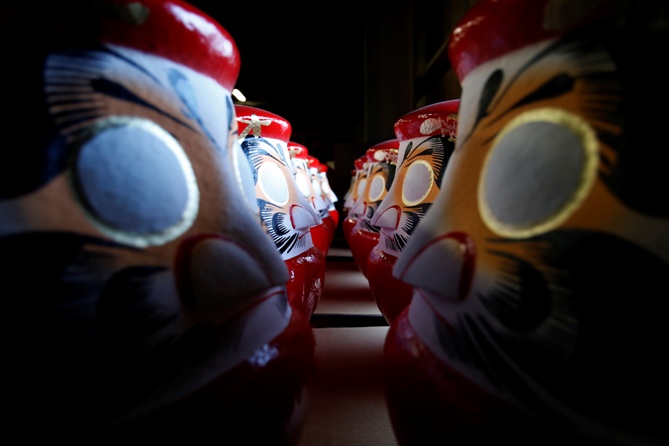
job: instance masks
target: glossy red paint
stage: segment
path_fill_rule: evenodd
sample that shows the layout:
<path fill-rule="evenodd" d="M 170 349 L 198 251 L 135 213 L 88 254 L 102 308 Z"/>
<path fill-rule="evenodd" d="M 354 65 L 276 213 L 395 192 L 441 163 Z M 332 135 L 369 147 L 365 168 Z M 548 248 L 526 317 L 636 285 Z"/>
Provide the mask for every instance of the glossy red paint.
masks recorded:
<path fill-rule="evenodd" d="M 529 2 L 524 0 L 497 0 L 482 2 L 465 14 L 452 33 L 448 46 L 448 55 L 458 79 L 462 80 L 473 69 L 482 64 L 499 56 L 528 45 L 559 36 L 594 21 L 616 14 L 616 9 L 611 7 L 611 2 L 605 1 L 590 2 L 577 8 L 583 13 L 576 17 L 566 13 L 563 21 L 558 8 L 546 15 L 547 8 L 560 3 L 549 0 L 538 0 Z"/>
<path fill-rule="evenodd" d="M 351 252 L 356 263 L 361 272 L 367 277 L 368 258 L 373 248 L 378 244 L 379 238 L 378 232 L 376 233 L 361 229 L 354 229 L 350 235 L 350 240 L 349 244 Z"/>
<path fill-rule="evenodd" d="M 566 444 L 562 435 L 568 436 L 567 432 L 556 431 L 554 438 L 547 438 L 545 434 L 546 427 L 540 420 L 496 398 L 483 390 L 435 356 L 412 326 L 405 308 L 390 326 L 384 347 L 383 369 L 382 373 L 387 407 L 398 445 L 497 444 L 500 438 L 514 440 L 513 444 L 526 446 L 544 444 L 555 446 Z"/>
<path fill-rule="evenodd" d="M 325 278 L 325 267 L 326 263 L 324 254 L 316 244 L 301 254 L 285 261 L 289 271 L 289 279 L 286 285 L 288 298 L 292 305 L 300 311 L 308 318 L 312 316 L 319 302 L 324 284 Z"/>
<path fill-rule="evenodd" d="M 293 445 L 298 444 L 309 400 L 307 390 L 316 370 L 314 331 L 301 311 L 293 311 L 288 325 L 281 334 L 267 344 L 260 347 L 250 357 L 193 394 L 140 419 L 117 426 L 112 430 L 107 430 L 91 438 L 107 441 L 126 440 L 130 435 L 170 443 L 177 441 L 201 444 L 209 443 L 213 437 L 258 444 Z"/>
<path fill-rule="evenodd" d="M 334 235 L 333 220 L 329 217 L 325 217 L 320 225 L 314 226 L 310 228 L 311 233 L 313 242 L 316 247 L 326 256 L 329 249 Z"/>
<path fill-rule="evenodd" d="M 348 246 L 350 247 L 350 237 L 353 229 L 356 223 L 357 219 L 347 216 L 342 222 L 342 229 L 344 238 Z"/>
<path fill-rule="evenodd" d="M 333 232 L 335 231 L 338 226 L 340 219 L 340 212 L 336 209 L 332 209 L 328 211 L 333 222 Z"/>
<path fill-rule="evenodd" d="M 198 9 L 188 3 L 177 0 L 106 0 L 101 2 L 90 2 L 74 13 L 53 23 L 59 35 L 70 34 L 84 41 L 94 41 L 120 45 L 162 57 L 187 66 L 202 74 L 209 76 L 230 92 L 238 78 L 241 62 L 236 43 L 230 35 L 220 24 Z M 76 7 L 77 2 L 65 2 L 62 6 L 64 10 L 70 6 Z"/>
<path fill-rule="evenodd" d="M 457 114 L 460 103 L 459 99 L 453 99 L 445 101 L 439 102 L 422 107 L 406 114 L 396 121 L 394 125 L 394 130 L 396 137 L 400 142 L 419 137 L 426 137 L 438 135 L 448 135 L 453 138 L 455 137 L 457 128 Z M 432 120 L 441 124 L 429 127 L 425 127 L 424 123 Z M 455 115 L 450 118 L 449 115 Z"/>
<path fill-rule="evenodd" d="M 280 140 L 287 144 L 292 131 L 292 127 L 289 121 L 282 117 L 266 110 L 251 106 L 237 104 L 234 106 L 239 128 L 239 133 L 240 137 L 250 134 Z"/>
<path fill-rule="evenodd" d="M 389 324 L 408 306 L 411 301 L 413 291 L 413 287 L 397 279 L 393 276 L 392 271 L 396 261 L 396 257 L 383 251 L 377 244 L 371 251 L 368 257 L 367 271 L 366 275 L 374 298 L 383 316 Z"/>

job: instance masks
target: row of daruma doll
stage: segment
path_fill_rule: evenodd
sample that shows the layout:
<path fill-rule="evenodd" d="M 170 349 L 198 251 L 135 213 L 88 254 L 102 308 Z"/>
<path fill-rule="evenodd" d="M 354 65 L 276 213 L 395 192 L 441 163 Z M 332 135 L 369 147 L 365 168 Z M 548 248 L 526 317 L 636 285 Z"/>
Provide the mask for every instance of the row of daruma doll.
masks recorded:
<path fill-rule="evenodd" d="M 390 327 L 384 344 L 382 378 L 388 411 L 399 445 L 492 444 L 502 440 L 525 445 L 669 445 L 669 430 L 662 426 L 661 408 L 669 396 L 663 354 L 667 323 L 658 305 L 669 296 L 664 278 L 669 271 L 669 176 L 663 173 L 669 155 L 660 147 L 669 114 L 663 107 L 652 113 L 641 112 L 669 99 L 669 88 L 662 78 L 667 72 L 652 48 L 669 43 L 669 8 L 665 2 L 650 0 L 637 2 L 530 0 L 480 0 L 464 15 L 449 38 L 448 57 L 462 88 L 461 97 L 424 106 L 398 119 L 394 126 L 395 138 L 375 144 L 355 162 L 342 211 L 342 229 L 356 263 L 368 281 L 374 298 Z"/>
<path fill-rule="evenodd" d="M 4 98 L 2 128 L 7 138 L 0 178 L 0 229 L 5 335 L 5 436 L 26 440 L 114 442 L 128 440 L 297 444 L 309 403 L 308 385 L 316 366 L 315 337 L 308 320 L 323 281 L 322 259 L 329 246 L 327 228 L 338 216 L 310 203 L 296 148 L 291 168 L 290 125 L 268 112 L 234 106 L 231 96 L 242 61 L 232 36 L 212 18 L 181 0 L 119 0 L 42 2 L 27 0 L 3 3 L 1 33 L 6 45 L 2 83 L 15 93 Z M 396 441 L 402 445 L 489 444 L 501 441 L 516 445 L 666 445 L 667 362 L 665 358 L 669 215 L 666 133 L 669 73 L 661 50 L 669 44 L 669 17 L 665 0 L 478 0 L 456 25 L 445 49 L 462 91 L 461 96 L 400 119 L 395 126 L 396 140 L 376 149 L 362 162 L 368 180 L 350 194 L 366 194 L 363 211 L 348 207 L 342 225 L 351 249 L 389 323 L 380 377 Z"/>

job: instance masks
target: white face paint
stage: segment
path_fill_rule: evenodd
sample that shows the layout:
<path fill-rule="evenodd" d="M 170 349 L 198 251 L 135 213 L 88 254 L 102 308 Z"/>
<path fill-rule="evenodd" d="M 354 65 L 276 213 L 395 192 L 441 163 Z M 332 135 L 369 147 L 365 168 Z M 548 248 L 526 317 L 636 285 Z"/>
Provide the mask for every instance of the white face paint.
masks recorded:
<path fill-rule="evenodd" d="M 257 137 L 250 135 L 240 142 L 251 166 L 255 169 L 256 183 L 256 195 L 261 217 L 276 247 L 284 260 L 292 258 L 308 250 L 314 246 L 311 237 L 310 228 L 321 223 L 321 219 L 314 209 L 313 205 L 306 199 L 297 182 L 293 169 L 293 165 L 288 152 L 286 142 L 273 138 Z"/>

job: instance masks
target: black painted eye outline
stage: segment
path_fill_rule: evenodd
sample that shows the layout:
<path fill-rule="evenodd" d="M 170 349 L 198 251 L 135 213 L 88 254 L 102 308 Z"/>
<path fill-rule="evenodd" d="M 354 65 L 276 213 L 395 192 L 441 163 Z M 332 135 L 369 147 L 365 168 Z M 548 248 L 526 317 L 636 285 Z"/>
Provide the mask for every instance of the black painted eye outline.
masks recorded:
<path fill-rule="evenodd" d="M 482 220 L 491 231 L 498 235 L 511 238 L 524 238 L 547 232 L 559 226 L 578 210 L 592 189 L 597 177 L 599 144 L 596 133 L 589 123 L 579 116 L 558 108 L 540 108 L 523 113 L 512 119 L 496 137 L 484 161 L 478 187 L 478 205 Z M 533 191 L 531 185 L 540 184 L 542 174 L 554 173 L 555 164 L 535 162 L 548 159 L 551 154 L 561 156 L 570 148 L 579 147 L 581 152 L 571 152 L 577 159 L 565 167 L 573 169 L 568 172 L 575 178 L 572 182 L 556 183 L 564 188 L 551 188 L 536 194 L 529 193 L 516 197 L 505 196 L 507 200 L 492 200 L 490 196 L 510 185 L 519 190 Z M 534 136 L 531 131 L 536 124 L 555 131 L 555 135 L 545 135 L 540 143 L 522 145 L 513 143 L 515 136 L 511 133 L 519 129 L 519 135 Z M 499 217 L 504 213 L 511 217 L 532 215 L 532 220 L 511 222 Z M 577 144 L 561 145 L 553 137 L 559 133 Z M 523 168 L 513 161 L 527 154 L 531 151 L 531 157 L 524 156 L 528 165 Z M 507 211 L 510 204 L 518 205 L 519 212 Z M 552 204 L 546 205 L 546 198 L 556 198 Z M 551 148 L 556 152 L 549 152 Z"/>

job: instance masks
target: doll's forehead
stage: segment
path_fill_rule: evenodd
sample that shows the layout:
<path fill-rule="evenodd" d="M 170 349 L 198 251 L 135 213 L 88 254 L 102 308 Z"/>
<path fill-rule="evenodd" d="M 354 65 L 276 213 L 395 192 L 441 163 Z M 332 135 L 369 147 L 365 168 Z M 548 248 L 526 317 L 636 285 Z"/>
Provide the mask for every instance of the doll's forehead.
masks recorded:
<path fill-rule="evenodd" d="M 454 71 L 461 82 L 470 72 L 481 64 L 501 56 L 505 54 L 542 41 L 554 39 L 588 23 L 613 17 L 618 6 L 615 0 L 592 1 L 578 0 L 481 0 L 463 16 L 454 29 L 450 37 L 447 51 Z"/>

